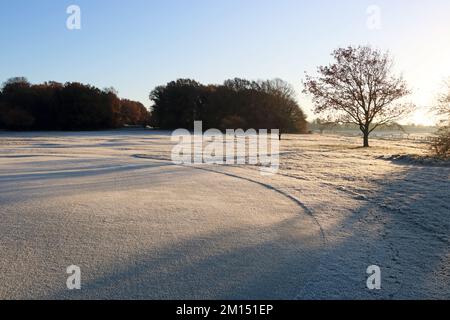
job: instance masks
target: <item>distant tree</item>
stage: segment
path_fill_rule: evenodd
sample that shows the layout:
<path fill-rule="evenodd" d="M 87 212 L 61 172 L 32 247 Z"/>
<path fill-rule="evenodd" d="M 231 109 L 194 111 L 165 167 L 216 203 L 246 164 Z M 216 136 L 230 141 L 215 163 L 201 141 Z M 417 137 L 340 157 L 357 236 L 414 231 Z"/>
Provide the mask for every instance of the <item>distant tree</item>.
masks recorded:
<path fill-rule="evenodd" d="M 204 87 L 199 83 L 194 80 L 188 79 L 179 79 L 179 80 L 171 82 L 164 86 L 160 86 L 154 89 L 150 94 L 150 98 L 154 103 L 152 110 L 152 122 L 157 127 L 161 129 L 173 129 L 180 128 L 193 129 L 194 121 L 199 120 L 202 112 L 202 105 L 204 102 L 203 96 L 205 92 Z"/>
<path fill-rule="evenodd" d="M 266 81 L 260 82 L 260 86 L 263 92 L 264 92 L 268 95 L 264 99 L 271 104 L 267 114 L 269 122 L 272 122 L 267 126 L 272 129 L 279 129 L 279 137 L 280 141 L 283 133 L 306 133 L 307 129 L 307 124 L 306 117 L 296 101 L 294 88 L 290 84 L 280 79 L 275 79 Z"/>
<path fill-rule="evenodd" d="M 279 129 L 280 133 L 280 140 L 283 133 L 307 133 L 307 127 L 306 117 L 296 101 L 295 92 L 291 85 L 281 79 L 277 79 L 262 81 L 250 81 L 243 79 L 236 78 L 224 82 L 224 87 L 230 90 L 233 97 L 231 104 L 234 108 L 231 111 L 233 115 L 238 115 L 244 120 L 248 128 L 261 129 Z"/>
<path fill-rule="evenodd" d="M 26 77 L 14 77 L 9 79 L 4 82 L 2 87 L 2 91 L 8 91 L 8 88 L 27 87 L 30 87 L 31 85 L 29 81 L 28 81 Z"/>
<path fill-rule="evenodd" d="M 405 129 L 405 126 L 397 122 L 392 122 L 387 124 L 379 126 L 377 129 L 379 130 L 392 131 L 400 131 L 404 133 L 407 133 Z M 415 126 L 414 124 L 413 127 Z"/>
<path fill-rule="evenodd" d="M 141 125 L 143 126 L 147 124 L 149 117 L 149 112 L 142 103 L 125 99 L 120 100 L 120 123 L 128 125 Z"/>
<path fill-rule="evenodd" d="M 32 103 L 32 94 L 31 85 L 25 77 L 16 77 L 8 80 L 2 85 L 0 99 L 0 123 L 5 128 L 15 130 L 25 130 L 30 128 L 34 124 L 35 120 L 29 109 Z"/>
<path fill-rule="evenodd" d="M 304 84 L 305 88 L 304 92 L 312 95 L 316 113 L 332 115 L 338 121 L 356 124 L 363 134 L 363 147 L 369 147 L 369 134 L 380 126 L 388 124 L 404 116 L 414 108 L 411 104 L 396 103 L 403 97 L 409 94 L 406 83 L 401 76 L 394 76 L 393 71 L 393 63 L 388 53 L 384 53 L 367 46 L 360 46 L 336 49 L 332 55 L 335 61 L 328 66 L 322 66 L 318 68 L 318 76 L 314 77 L 307 74 Z"/>
<path fill-rule="evenodd" d="M 335 121 L 333 121 L 331 117 L 327 117 L 329 118 L 320 118 L 316 119 L 313 123 L 313 125 L 317 126 L 320 132 L 320 134 L 322 134 L 326 131 L 324 130 L 330 130 L 338 126 L 339 126 L 339 122 Z"/>
<path fill-rule="evenodd" d="M 65 111 L 60 113 L 58 121 L 65 130 L 86 130 L 105 129 L 118 127 L 121 124 L 117 120 L 119 114 L 120 102 L 116 95 L 110 92 L 105 92 L 92 86 L 79 83 L 66 83 L 60 93 L 61 105 L 61 109 Z"/>

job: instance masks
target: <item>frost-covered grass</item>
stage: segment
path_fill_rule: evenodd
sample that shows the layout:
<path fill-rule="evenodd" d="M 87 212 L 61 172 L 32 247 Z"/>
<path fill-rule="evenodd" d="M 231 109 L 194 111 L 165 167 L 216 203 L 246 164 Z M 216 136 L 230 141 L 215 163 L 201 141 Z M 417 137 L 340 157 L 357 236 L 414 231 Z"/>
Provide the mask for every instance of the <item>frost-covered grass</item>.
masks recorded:
<path fill-rule="evenodd" d="M 262 176 L 257 166 L 204 166 L 194 167 L 174 166 L 169 160 L 173 144 L 167 132 L 137 131 L 105 131 L 76 133 L 0 133 L 0 264 L 1 298 L 243 298 L 307 299 L 352 298 L 450 298 L 450 209 L 450 167 L 412 161 L 396 161 L 399 155 L 422 157 L 428 153 L 428 144 L 418 141 L 372 139 L 372 149 L 362 149 L 360 138 L 330 135 L 286 136 L 281 145 L 281 166 L 278 175 Z M 66 267 L 73 264 L 80 265 L 83 273 L 82 291 L 70 292 L 65 289 Z M 382 269 L 382 290 L 374 292 L 366 288 L 366 268 L 374 263 Z"/>

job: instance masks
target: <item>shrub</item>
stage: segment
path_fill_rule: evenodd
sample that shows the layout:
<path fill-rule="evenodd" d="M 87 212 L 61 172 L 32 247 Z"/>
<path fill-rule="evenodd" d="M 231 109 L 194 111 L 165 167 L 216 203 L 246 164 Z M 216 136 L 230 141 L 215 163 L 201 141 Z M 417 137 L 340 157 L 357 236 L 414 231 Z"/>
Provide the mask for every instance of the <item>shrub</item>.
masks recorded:
<path fill-rule="evenodd" d="M 450 158 L 450 127 L 448 126 L 447 126 L 440 129 L 437 136 L 434 140 L 432 144 L 432 148 L 434 153 L 439 157 L 441 158 L 448 159 Z"/>

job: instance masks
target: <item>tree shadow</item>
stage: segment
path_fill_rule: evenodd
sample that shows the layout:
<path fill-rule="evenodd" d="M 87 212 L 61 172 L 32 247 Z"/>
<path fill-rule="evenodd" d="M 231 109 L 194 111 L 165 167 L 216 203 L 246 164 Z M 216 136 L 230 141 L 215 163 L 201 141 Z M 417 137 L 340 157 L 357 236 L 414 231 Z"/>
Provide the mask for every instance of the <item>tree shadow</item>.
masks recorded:
<path fill-rule="evenodd" d="M 265 227 L 247 229 L 237 228 L 174 241 L 162 247 L 154 248 L 121 259 L 98 270 L 92 265 L 82 265 L 83 279 L 81 291 L 68 291 L 65 287 L 64 273 L 60 280 L 61 286 L 41 298 L 52 299 L 321 299 L 444 299 L 450 297 L 449 242 L 450 219 L 448 201 L 450 197 L 449 169 L 413 166 L 374 182 L 377 187 L 366 195 L 366 200 L 335 228 L 325 232 L 337 235 L 324 246 L 319 231 L 306 230 L 311 224 L 305 224 L 305 214 Z M 378 265 L 382 271 L 382 291 L 369 291 L 366 286 L 366 268 L 371 265 Z"/>
<path fill-rule="evenodd" d="M 305 231 L 304 221 L 301 215 L 267 227 L 235 230 L 215 233 L 180 241 L 164 247 L 150 250 L 131 257 L 125 262 L 119 262 L 106 270 L 95 270 L 89 266 L 82 266 L 84 279 L 81 291 L 68 291 L 64 287 L 45 297 L 47 299 L 223 299 L 293 299 L 297 296 L 299 287 L 313 274 L 319 263 L 322 243 L 315 232 Z M 264 235 L 265 241 L 254 240 L 260 238 Z"/>
<path fill-rule="evenodd" d="M 390 174 L 375 182 L 377 189 L 365 195 L 365 204 L 357 208 L 331 232 L 337 235 L 334 239 L 341 237 L 342 241 L 328 244 L 322 263 L 312 281 L 313 285 L 307 290 L 302 291 L 301 297 L 311 299 L 328 299 L 332 298 L 347 299 L 361 298 L 368 299 L 448 299 L 450 295 L 450 240 L 449 236 L 450 224 L 450 214 L 448 200 L 450 196 L 450 170 L 443 168 L 410 166 L 406 167 L 395 175 Z M 365 285 L 368 275 L 364 273 L 369 265 L 378 265 L 382 271 L 382 290 L 369 291 Z"/>

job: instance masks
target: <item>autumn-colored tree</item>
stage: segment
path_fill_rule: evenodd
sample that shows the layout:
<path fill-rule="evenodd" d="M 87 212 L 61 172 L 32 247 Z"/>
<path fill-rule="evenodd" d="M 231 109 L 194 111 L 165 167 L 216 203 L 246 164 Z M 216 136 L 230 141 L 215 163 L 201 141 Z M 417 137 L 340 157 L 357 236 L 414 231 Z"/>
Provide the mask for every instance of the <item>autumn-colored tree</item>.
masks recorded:
<path fill-rule="evenodd" d="M 363 147 L 369 147 L 369 134 L 380 126 L 389 124 L 405 116 L 415 108 L 411 104 L 398 102 L 410 93 L 402 76 L 398 76 L 393 73 L 393 62 L 389 54 L 380 51 L 367 46 L 359 46 L 336 49 L 332 55 L 334 60 L 330 65 L 318 67 L 318 76 L 306 75 L 304 92 L 312 96 L 316 113 L 328 115 L 341 122 L 357 124 L 363 135 Z"/>
<path fill-rule="evenodd" d="M 12 78 L 4 83 L 0 91 L 0 126 L 7 129 L 20 130 L 91 130 L 115 128 L 120 127 L 125 123 L 122 118 L 124 113 L 133 121 L 142 122 L 144 118 L 148 118 L 148 112 L 140 103 L 129 101 L 122 103 L 113 89 L 101 90 L 95 87 L 79 83 L 69 83 L 63 84 L 55 82 L 46 82 L 42 84 L 31 85 L 25 78 Z"/>
<path fill-rule="evenodd" d="M 142 103 L 125 99 L 120 100 L 120 123 L 128 125 L 141 125 L 143 126 L 147 124 L 149 117 L 149 112 Z"/>

